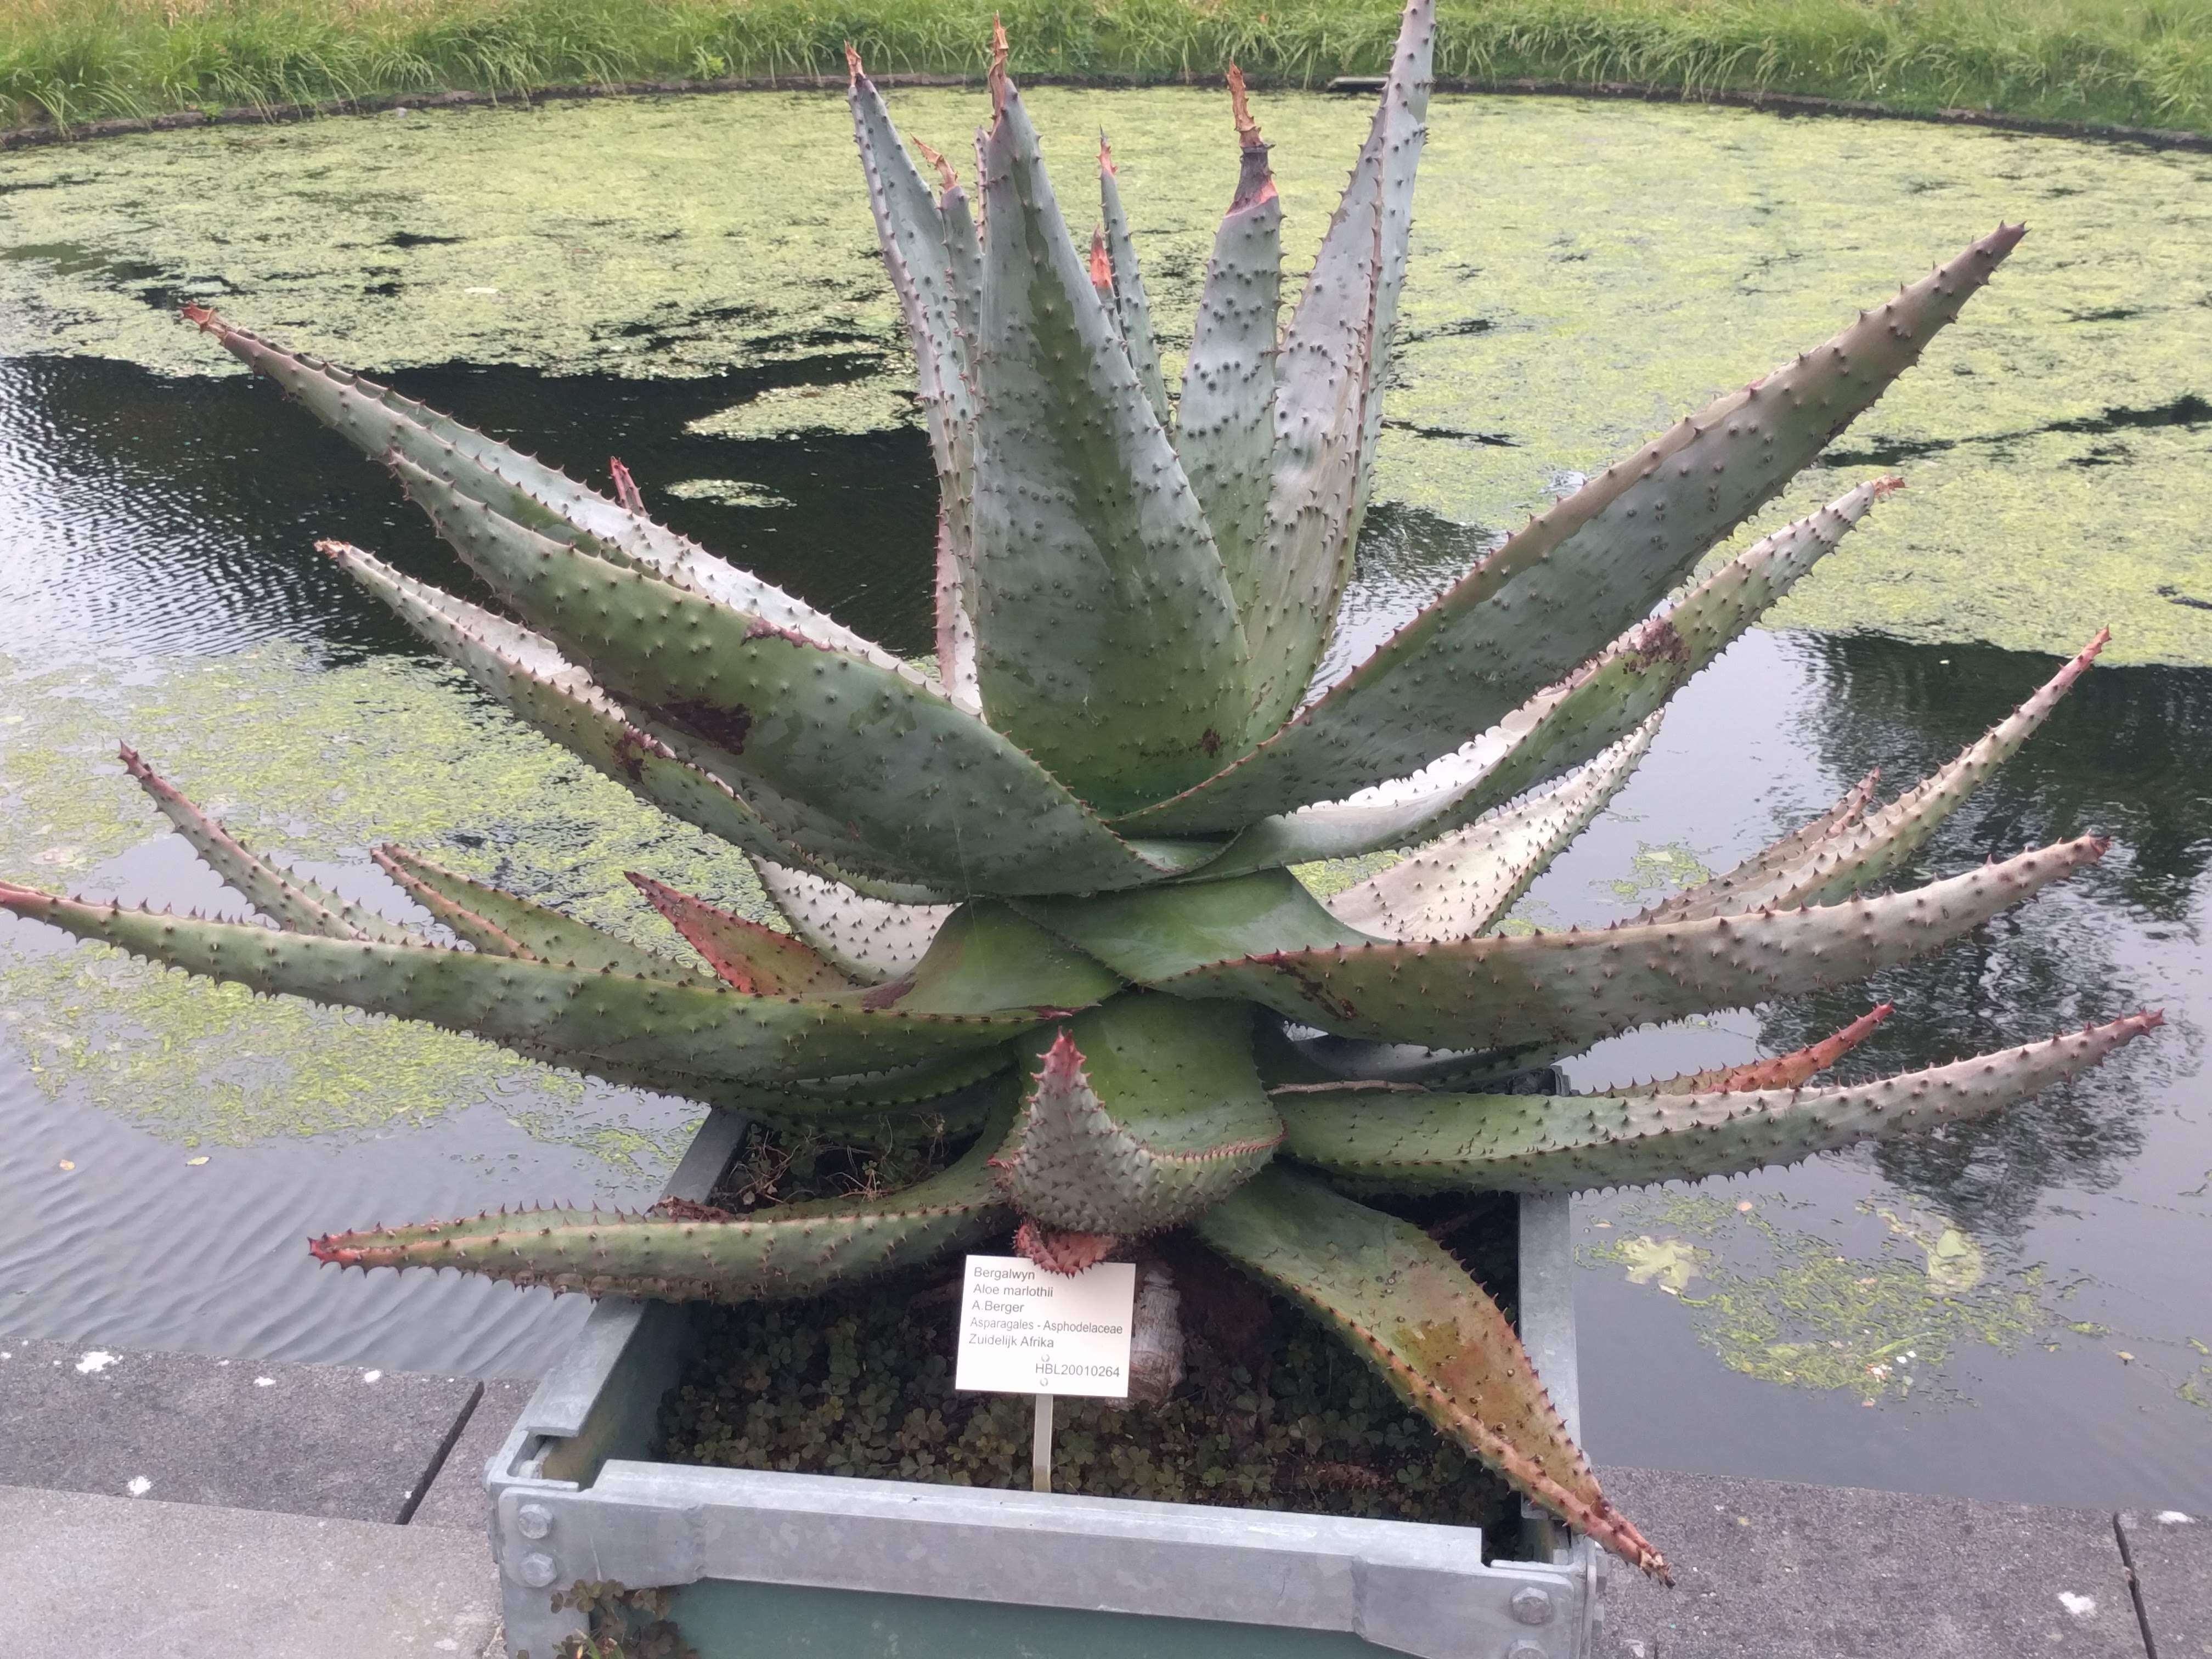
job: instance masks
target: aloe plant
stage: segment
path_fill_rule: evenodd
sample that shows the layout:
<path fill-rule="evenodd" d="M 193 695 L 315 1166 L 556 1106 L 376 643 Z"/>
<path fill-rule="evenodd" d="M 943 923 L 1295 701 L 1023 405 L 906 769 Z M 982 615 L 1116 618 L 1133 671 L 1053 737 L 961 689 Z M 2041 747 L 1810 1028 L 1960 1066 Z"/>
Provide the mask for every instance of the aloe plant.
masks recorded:
<path fill-rule="evenodd" d="M 1806 353 L 1679 423 L 1526 525 L 1338 682 L 1316 685 L 1366 508 L 1431 79 L 1433 0 L 1411 0 L 1373 125 L 1288 324 L 1278 332 L 1280 214 L 1265 143 L 1230 70 L 1241 170 L 1212 249 L 1179 391 L 1170 393 L 1109 154 L 1102 151 L 1100 226 L 1085 247 L 1070 234 L 998 40 L 974 199 L 939 155 L 926 181 L 855 58 L 849 95 L 877 229 L 912 340 L 939 480 L 934 669 L 926 672 L 653 521 L 625 472 L 606 496 L 380 386 L 191 308 L 189 317 L 391 471 L 508 615 L 462 601 L 341 542 L 322 550 L 515 714 L 660 808 L 749 854 L 788 933 L 639 878 L 688 948 L 644 949 L 392 848 L 378 861 L 459 944 L 389 921 L 253 854 L 125 750 L 161 810 L 275 927 L 163 915 L 0 885 L 0 904 L 91 939 L 228 981 L 437 1023 L 585 1073 L 806 1127 L 939 1113 L 974 1133 L 966 1154 L 909 1190 L 729 1215 L 693 1206 L 632 1215 L 550 1208 L 325 1237 L 314 1254 L 347 1266 L 451 1267 L 564 1290 L 722 1301 L 803 1296 L 994 1236 L 1063 1272 L 1172 1228 L 1315 1310 L 1443 1432 L 1576 1528 L 1656 1575 L 1664 1559 L 1605 1498 L 1498 1308 L 1439 1243 L 1360 1195 L 1437 1190 L 1552 1192 L 1733 1172 L 1987 1112 L 2089 1066 L 2159 1021 L 2148 1013 L 1948 1066 L 1848 1087 L 1808 1086 L 1887 1007 L 1800 1054 L 1596 1096 L 1515 1091 L 1511 1079 L 1631 1027 L 1839 984 L 1946 944 L 2105 852 L 2091 835 L 1893 895 L 1876 890 L 2088 668 L 2105 635 L 1950 767 L 1878 810 L 1872 780 L 1738 868 L 1602 931 L 1501 936 L 1510 903 L 1603 807 L 1647 752 L 1666 700 L 1871 512 L 1896 481 L 1864 482 L 1662 601 L 1924 350 L 2022 235 L 2003 225 Z M 1408 848 L 1376 875 L 1322 899 L 1291 866 Z"/>

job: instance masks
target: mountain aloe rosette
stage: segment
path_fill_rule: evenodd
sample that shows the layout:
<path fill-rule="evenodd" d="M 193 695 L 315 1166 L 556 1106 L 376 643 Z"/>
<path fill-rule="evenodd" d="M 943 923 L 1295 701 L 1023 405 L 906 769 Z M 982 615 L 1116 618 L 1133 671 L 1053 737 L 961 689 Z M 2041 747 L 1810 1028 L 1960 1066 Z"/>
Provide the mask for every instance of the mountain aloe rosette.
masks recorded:
<path fill-rule="evenodd" d="M 2079 1071 L 2158 1022 L 2148 1014 L 1949 1066 L 1846 1088 L 1808 1084 L 1887 1010 L 1796 1054 L 1594 1097 L 1510 1092 L 1507 1079 L 1631 1027 L 1842 983 L 1946 944 L 2103 853 L 2089 836 L 1891 896 L 1875 890 L 2086 672 L 2104 636 L 1949 768 L 1878 810 L 1872 780 L 1739 868 L 1603 931 L 1501 937 L 1494 924 L 1637 767 L 1667 699 L 1871 512 L 1895 481 L 1870 480 L 1723 563 L 1655 614 L 1700 562 L 1911 364 L 2020 239 L 2002 226 L 1815 348 L 1675 426 L 1526 525 L 1336 684 L 1315 687 L 1365 511 L 1431 78 L 1432 0 L 1413 0 L 1370 134 L 1286 326 L 1278 332 L 1280 212 L 1263 140 L 1230 72 L 1241 168 L 1207 267 L 1180 390 L 1170 390 L 1109 154 L 1102 150 L 1100 228 L 1080 244 L 1062 216 L 1000 43 L 974 199 L 938 155 L 927 183 L 855 59 L 849 99 L 883 252 L 909 327 L 939 483 L 935 670 L 927 673 L 653 521 L 625 472 L 606 496 L 383 387 L 191 309 L 191 318 L 393 472 L 507 614 L 461 601 L 342 543 L 324 550 L 514 714 L 660 808 L 750 854 L 789 933 L 639 878 L 690 950 L 647 951 L 392 848 L 379 863 L 461 943 L 446 947 L 257 858 L 125 750 L 161 809 L 276 928 L 138 912 L 4 886 L 0 903 L 92 939 L 218 978 L 466 1030 L 552 1063 L 807 1127 L 937 1112 L 977 1134 L 966 1154 L 910 1190 L 750 1212 L 538 1211 L 329 1237 L 315 1254 L 345 1265 L 448 1266 L 561 1289 L 726 1301 L 803 1295 L 994 1236 L 1061 1270 L 1172 1228 L 1311 1308 L 1447 1435 L 1574 1526 L 1655 1574 L 1662 1558 L 1606 1499 L 1494 1304 L 1426 1233 L 1354 1197 L 1372 1191 L 1556 1191 L 1729 1172 L 1985 1112 Z M 1410 854 L 1324 900 L 1290 866 L 1395 848 Z"/>

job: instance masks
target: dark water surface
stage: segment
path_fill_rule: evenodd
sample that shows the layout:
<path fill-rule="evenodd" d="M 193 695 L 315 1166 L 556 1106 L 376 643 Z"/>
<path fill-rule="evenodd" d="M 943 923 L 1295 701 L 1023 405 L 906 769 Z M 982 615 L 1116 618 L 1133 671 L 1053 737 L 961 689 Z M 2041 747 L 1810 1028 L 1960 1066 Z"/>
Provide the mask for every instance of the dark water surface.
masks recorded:
<path fill-rule="evenodd" d="M 1899 1012 L 1841 1070 L 1864 1078 L 2158 1006 L 2170 1024 L 2099 1073 L 1978 1126 L 1741 1180 L 1578 1200 L 1583 1381 L 1590 1451 L 1600 1460 L 2069 1503 L 2212 1504 L 2212 1108 L 2202 1068 L 2212 998 L 2203 942 L 2212 908 L 2212 672 L 2131 667 L 2094 672 L 2046 728 L 1920 855 L 1917 879 L 2095 828 L 2116 838 L 2105 863 L 1943 954 L 1845 992 L 1616 1039 L 1571 1068 L 1591 1087 L 1791 1048 L 1888 999 Z M 641 1200 L 696 1109 L 599 1087 L 564 1092 L 531 1067 L 471 1071 L 453 1049 L 380 1073 L 372 1021 L 333 1019 L 331 1054 L 277 1054 L 327 1111 L 289 1124 L 252 1105 L 254 1068 L 289 1040 L 276 1004 L 247 1005 L 185 1042 L 167 977 L 130 978 L 45 929 L 1 921 L 0 1331 L 257 1356 L 489 1371 L 540 1368 L 583 1305 L 453 1276 L 337 1275 L 307 1261 L 301 1237 L 330 1228 L 544 1199 Z M 124 812 L 103 721 L 220 732 L 226 720 L 313 726 L 320 754 L 405 743 L 386 728 L 471 696 L 309 549 L 316 535 L 342 534 L 452 587 L 468 580 L 380 472 L 259 384 L 161 377 L 113 362 L 57 358 L 0 362 L 0 841 L 8 875 L 127 899 L 234 909 L 178 840 Z M 1641 775 L 1519 908 L 1540 927 L 1612 921 L 1808 817 L 1875 765 L 1893 794 L 1955 753 L 2051 671 L 2045 658 L 1856 637 L 1755 632 L 1681 696 Z M 683 429 L 763 384 L 757 376 L 657 384 L 459 367 L 400 374 L 401 387 L 596 479 L 617 453 L 666 519 L 903 652 L 925 652 L 932 482 L 918 432 L 743 441 Z M 521 821 L 510 771 L 458 762 L 438 816 L 366 762 L 322 787 L 242 777 L 232 808 L 314 871 L 404 914 L 365 853 L 405 805 L 433 856 L 477 851 Z M 1482 533 L 1389 506 L 1379 510 L 1347 610 L 1351 639 L 1373 639 L 1480 548 Z M 600 878 L 607 813 L 592 782 L 554 768 L 528 788 L 527 811 L 568 813 L 550 846 L 519 830 L 501 866 L 537 891 Z M 148 1042 L 178 1042 L 175 1092 L 238 1091 L 247 1105 L 207 1122 L 165 1102 Z M 667 493 L 697 477 L 744 480 L 773 504 L 744 507 Z M 71 789 L 117 805 L 72 819 Z"/>

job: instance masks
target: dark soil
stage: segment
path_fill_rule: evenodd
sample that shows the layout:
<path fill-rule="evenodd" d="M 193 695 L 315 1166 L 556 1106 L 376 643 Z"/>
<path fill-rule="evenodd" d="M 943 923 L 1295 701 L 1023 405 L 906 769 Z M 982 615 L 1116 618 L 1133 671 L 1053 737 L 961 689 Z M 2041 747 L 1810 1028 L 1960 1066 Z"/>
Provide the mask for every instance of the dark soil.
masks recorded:
<path fill-rule="evenodd" d="M 1141 1248 L 1170 1263 L 1183 1297 L 1187 1375 L 1165 1406 L 1125 1407 L 1122 1401 L 1063 1398 L 1056 1401 L 1054 1490 L 1091 1495 L 1468 1525 L 1509 1536 L 1514 1504 L 1507 1487 L 1397 1400 L 1378 1373 L 1305 1310 L 1263 1291 L 1187 1238 L 1172 1235 Z M 659 1456 L 678 1462 L 1011 1489 L 1029 1486 L 1033 1403 L 1025 1396 L 956 1393 L 952 1387 L 960 1270 L 957 1261 L 896 1275 L 811 1302 L 695 1308 L 695 1355 L 663 1407 Z M 1485 1196 L 1389 1206 L 1434 1232 L 1510 1310 L 1516 1242 L 1513 1200 Z M 976 1248 L 1001 1253 L 1008 1243 L 993 1239 Z"/>

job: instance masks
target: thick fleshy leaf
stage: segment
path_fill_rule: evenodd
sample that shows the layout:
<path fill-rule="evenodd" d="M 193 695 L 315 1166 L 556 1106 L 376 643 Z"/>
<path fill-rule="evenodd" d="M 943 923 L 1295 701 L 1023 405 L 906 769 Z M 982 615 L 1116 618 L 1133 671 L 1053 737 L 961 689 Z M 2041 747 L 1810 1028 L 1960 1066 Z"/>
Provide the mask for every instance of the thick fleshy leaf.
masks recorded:
<path fill-rule="evenodd" d="M 186 306 L 184 314 L 260 374 L 273 380 L 343 436 L 374 459 L 396 454 L 451 479 L 458 489 L 541 534 L 629 563 L 817 641 L 854 653 L 890 669 L 898 659 L 805 603 L 726 562 L 648 518 L 484 435 L 364 377 L 304 354 L 296 354 L 229 324 L 204 307 Z"/>
<path fill-rule="evenodd" d="M 345 1267 L 454 1267 L 519 1284 L 589 1294 L 730 1303 L 810 1297 L 879 1273 L 925 1261 L 1001 1225 L 1006 1212 L 984 1164 L 996 1140 L 990 1127 L 974 1149 L 944 1172 L 898 1194 L 819 1200 L 734 1215 L 701 1205 L 666 1205 L 662 1214 L 550 1208 L 331 1235 L 310 1243 L 317 1260 Z"/>
<path fill-rule="evenodd" d="M 975 316 L 962 317 L 963 273 L 955 271 L 956 249 L 963 234 L 973 244 L 973 222 L 954 225 L 908 156 L 880 94 L 848 44 L 849 102 L 884 264 L 902 306 L 917 365 L 918 387 L 939 485 L 937 639 L 941 678 L 952 701 L 972 712 L 981 712 L 974 680 L 972 604 L 974 562 L 975 412 L 971 384 Z"/>
<path fill-rule="evenodd" d="M 1433 0 L 1410 0 L 1404 9 L 1393 61 L 1365 141 L 1282 341 L 1278 356 L 1271 483 L 1255 606 L 1243 620 L 1254 658 L 1251 738 L 1266 738 L 1299 705 L 1327 643 L 1350 572 L 1365 504 L 1381 417 L 1382 364 L 1387 362 L 1407 257 L 1414 179 L 1425 139 L 1436 28 Z"/>
<path fill-rule="evenodd" d="M 786 842 L 754 807 L 724 781 L 675 753 L 665 735 L 645 728 L 601 690 L 584 670 L 568 662 L 548 639 L 403 574 L 346 543 L 324 542 L 319 547 L 495 700 L 527 724 L 663 811 L 757 855 L 811 866 L 892 901 L 922 902 L 939 896 L 927 889 L 864 876 L 814 859 L 806 849 Z"/>
<path fill-rule="evenodd" d="M 1954 761 L 1889 805 L 1815 842 L 1795 862 L 1769 869 L 1759 879 L 1707 884 L 1700 896 L 1680 907 L 1688 914 L 1735 914 L 1749 908 L 1830 903 L 1879 883 L 1899 869 L 1972 794 L 2043 725 L 2070 686 L 2087 672 L 2111 635 L 2105 629 L 2008 717 L 1962 751 Z"/>
<path fill-rule="evenodd" d="M 1880 781 L 1880 769 L 1874 769 L 1838 798 L 1823 814 L 1784 836 L 1728 872 L 1678 892 L 1639 913 L 1633 920 L 1640 923 L 1694 919 L 1736 910 L 1735 895 L 1756 891 L 1773 878 L 1807 861 L 1820 847 L 1861 820 Z"/>
<path fill-rule="evenodd" d="M 937 931 L 926 952 L 910 972 L 884 983 L 823 1000 L 876 1011 L 896 1008 L 906 1012 L 957 1015 L 1018 1009 L 1055 1018 L 1107 1000 L 1122 988 L 1110 969 L 1000 901 L 978 899 L 958 907 Z"/>
<path fill-rule="evenodd" d="M 1126 817 L 1150 834 L 1232 829 L 1317 799 L 1338 799 L 1380 780 L 1404 775 L 1454 749 L 1618 635 L 1687 574 L 1699 556 L 1784 485 L 1915 360 L 2021 238 L 2021 228 L 2004 226 L 1816 349 L 1680 423 L 1531 522 L 1257 750 L 1180 797 Z"/>
<path fill-rule="evenodd" d="M 1731 1174 L 1788 1163 L 1875 1137 L 1917 1132 L 1984 1115 L 2079 1073 L 2161 1023 L 2161 1015 L 2148 1012 L 2010 1050 L 1851 1087 L 1578 1096 L 1311 1093 L 1278 1097 L 1290 1155 L 1338 1176 L 1392 1190 L 1573 1191 Z"/>
<path fill-rule="evenodd" d="M 1229 881 L 1194 883 L 1125 894 L 1024 900 L 1022 912 L 1070 940 L 1133 983 L 1146 984 L 1176 979 L 1230 959 L 1335 948 L 1357 950 L 1374 941 L 1335 918 L 1287 871 L 1272 869 Z"/>
<path fill-rule="evenodd" d="M 959 1017 L 860 1006 L 854 993 L 843 999 L 774 999 L 742 996 L 707 978 L 679 985 L 471 951 L 327 939 L 94 904 L 0 882 L 0 907 L 137 955 L 254 989 L 413 1018 L 502 1043 L 533 1045 L 554 1056 L 667 1066 L 704 1078 L 754 1081 L 848 1073 L 858 1068 L 898 1066 L 1000 1044 L 1039 1023 L 1026 1008 Z"/>
<path fill-rule="evenodd" d="M 261 914 L 290 930 L 337 939 L 374 939 L 393 943 L 414 941 L 415 934 L 318 884 L 274 866 L 253 854 L 146 764 L 136 750 L 120 744 L 118 757 L 128 771 L 205 864 Z"/>
<path fill-rule="evenodd" d="M 1241 619 L 1250 631 L 1262 584 L 1261 562 L 1273 449 L 1282 210 L 1268 164 L 1268 149 L 1247 106 L 1243 77 L 1233 64 L 1228 72 L 1242 161 L 1234 198 L 1217 232 L 1194 325 L 1177 415 L 1176 447 L 1212 535 Z"/>
<path fill-rule="evenodd" d="M 975 1129 L 997 1092 L 976 1087 L 1010 1070 L 1015 1060 L 1010 1048 L 993 1047 L 878 1071 L 754 1082 L 704 1076 L 649 1060 L 618 1061 L 548 1048 L 524 1041 L 507 1044 L 524 1057 L 623 1086 L 682 1097 L 719 1110 L 739 1112 L 777 1127 L 873 1139 L 884 1126 L 896 1129 L 942 1120 L 950 1135 Z"/>
<path fill-rule="evenodd" d="M 1164 431 L 1170 425 L 1171 416 L 1137 254 L 1120 191 L 1118 171 L 1104 134 L 1101 132 L 1099 154 L 1103 236 L 1108 258 L 1114 319 L 1136 376 L 1159 426 Z"/>
<path fill-rule="evenodd" d="M 1301 1303 L 1327 1322 L 1382 1372 L 1397 1394 L 1450 1438 L 1525 1494 L 1648 1573 L 1666 1577 L 1664 1559 L 1609 1502 L 1540 1383 L 1520 1341 L 1493 1302 L 1440 1245 L 1410 1223 L 1376 1212 L 1279 1165 L 1265 1171 L 1198 1219 L 1197 1235 L 1210 1248 Z"/>
<path fill-rule="evenodd" d="M 1119 811 L 1162 798 L 1209 774 L 1240 741 L 1245 723 L 1246 651 L 1224 572 L 1195 499 L 1065 225 L 1047 179 L 1033 127 L 1001 64 L 992 71 L 997 115 L 985 143 L 984 301 L 978 356 L 977 649 L 983 704 L 991 722 L 1101 810 Z M 1071 872 L 1058 885 L 1085 884 Z"/>
<path fill-rule="evenodd" d="M 1281 1137 L 1280 1124 L 1252 1064 L 1249 1009 L 1141 995 L 1120 997 L 1077 1018 L 1042 1045 L 1012 1134 L 993 1165 L 1001 1189 L 1018 1210 L 1053 1230 L 1127 1238 L 1175 1228 L 1237 1188 L 1268 1161 Z"/>
<path fill-rule="evenodd" d="M 618 696 L 706 743 L 767 790 L 756 801 L 763 815 L 777 811 L 770 794 L 807 809 L 808 820 L 848 825 L 849 858 L 915 882 L 947 884 L 952 891 L 1054 890 L 1088 884 L 1108 889 L 1152 881 L 1171 868 L 1141 856 L 1018 748 L 917 678 L 813 641 L 659 580 L 536 535 L 399 458 L 392 465 L 445 538 L 501 596 Z"/>
<path fill-rule="evenodd" d="M 1620 791 L 1648 751 L 1662 716 L 1655 713 L 1633 733 L 1599 756 L 1578 776 L 1477 823 L 1323 900 L 1332 915 L 1370 936 L 1395 939 L 1471 938 L 1489 929 Z"/>
<path fill-rule="evenodd" d="M 866 896 L 843 884 L 758 857 L 751 860 L 767 893 L 805 942 L 849 977 L 860 983 L 881 983 L 912 970 L 956 907 L 896 902 Z"/>
<path fill-rule="evenodd" d="M 695 963 L 670 959 L 568 917 L 556 910 L 471 878 L 399 847 L 387 844 L 372 854 L 378 865 L 414 899 L 480 951 L 678 983 L 705 983 L 708 977 Z"/>
<path fill-rule="evenodd" d="M 1354 945 L 1257 954 L 1151 982 L 1179 995 L 1247 998 L 1338 1035 L 1467 1049 L 1586 1043 L 1650 1023 L 1841 985 L 1935 949 L 2102 855 L 2108 842 L 2087 836 L 1901 894 L 1821 908 L 1666 924 L 1461 941 Z"/>
<path fill-rule="evenodd" d="M 719 908 L 634 871 L 627 878 L 708 962 L 720 977 L 740 991 L 760 995 L 800 995 L 850 989 L 855 982 L 801 940 Z"/>
<path fill-rule="evenodd" d="M 1858 524 L 1870 507 L 1899 484 L 1893 478 L 1862 484 L 1815 513 L 1759 541 L 1698 583 L 1668 612 L 1638 624 L 1553 692 L 1541 694 L 1507 724 L 1512 738 L 1493 763 L 1429 823 L 1438 827 L 1464 821 L 1564 774 L 1635 729 L 1735 641 Z"/>
<path fill-rule="evenodd" d="M 1607 1093 L 1631 1095 L 1686 1095 L 1797 1088 L 1857 1046 L 1892 1014 L 1894 1005 L 1884 1002 L 1829 1036 L 1790 1053 L 1733 1066 L 1684 1074 Z"/>

